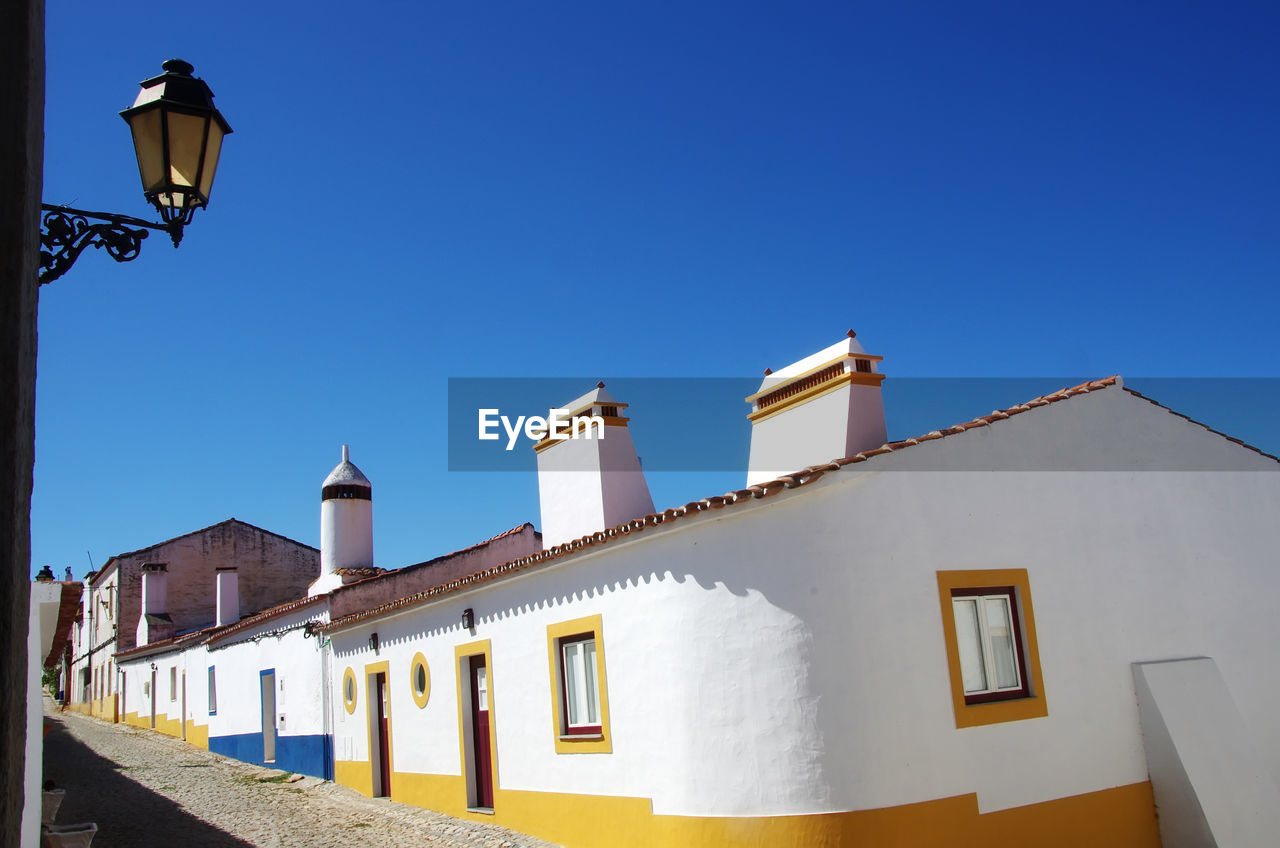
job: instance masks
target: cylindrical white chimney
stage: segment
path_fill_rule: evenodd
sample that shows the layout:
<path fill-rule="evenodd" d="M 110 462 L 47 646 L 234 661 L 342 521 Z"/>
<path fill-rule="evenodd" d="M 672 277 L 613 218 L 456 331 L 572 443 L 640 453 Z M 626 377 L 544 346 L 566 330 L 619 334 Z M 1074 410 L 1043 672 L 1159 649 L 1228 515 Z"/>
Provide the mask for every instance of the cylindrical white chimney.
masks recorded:
<path fill-rule="evenodd" d="M 238 576 L 236 568 L 217 568 L 216 573 L 216 625 L 220 627 L 235 623 L 239 620 L 240 616 L 238 589 Z"/>
<path fill-rule="evenodd" d="M 340 568 L 373 568 L 372 489 L 370 481 L 350 460 L 348 446 L 342 445 L 342 462 L 328 476 L 322 484 L 321 535 L 321 574 L 308 590 L 309 596 L 324 594 L 342 585 L 342 576 L 336 573 Z"/>

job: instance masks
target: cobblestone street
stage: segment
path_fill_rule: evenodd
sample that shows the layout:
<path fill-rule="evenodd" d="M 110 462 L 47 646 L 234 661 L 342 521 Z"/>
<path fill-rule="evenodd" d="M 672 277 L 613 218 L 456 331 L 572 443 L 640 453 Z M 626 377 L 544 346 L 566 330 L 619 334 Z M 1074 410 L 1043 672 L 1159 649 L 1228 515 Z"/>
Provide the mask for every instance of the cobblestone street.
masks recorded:
<path fill-rule="evenodd" d="M 548 843 L 491 825 L 469 822 L 403 804 L 370 799 L 336 784 L 308 777 L 289 784 L 282 773 L 231 760 L 154 733 L 59 711 L 46 699 L 46 714 L 55 724 L 45 738 L 44 776 L 66 790 L 66 797 L 56 819 L 59 824 L 93 821 L 99 826 L 94 848 L 147 848 L 179 845 L 185 848 L 216 846 L 287 846 L 291 848 L 412 846 L 423 845 L 445 848 L 555 848 Z"/>

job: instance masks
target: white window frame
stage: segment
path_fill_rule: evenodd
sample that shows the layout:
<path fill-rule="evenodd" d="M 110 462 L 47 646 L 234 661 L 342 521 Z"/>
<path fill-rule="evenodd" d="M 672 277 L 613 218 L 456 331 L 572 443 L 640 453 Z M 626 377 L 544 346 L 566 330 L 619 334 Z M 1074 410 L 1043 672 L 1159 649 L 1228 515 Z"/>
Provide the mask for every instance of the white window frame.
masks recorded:
<path fill-rule="evenodd" d="M 170 669 L 170 696 L 169 700 L 172 702 L 176 702 L 177 698 L 177 667 L 173 665 Z"/>
<path fill-rule="evenodd" d="M 985 683 L 985 689 L 963 690 L 966 704 L 1027 697 L 1031 695 L 1027 674 L 1024 641 L 1016 587 L 1005 587 L 982 587 L 971 589 L 956 589 L 952 591 L 952 613 L 957 629 L 957 644 L 962 677 L 967 676 L 964 647 L 959 644 L 960 621 L 956 611 L 961 603 L 973 602 L 977 618 L 977 631 L 983 667 L 979 670 Z M 1014 685 L 1001 687 L 996 680 L 996 650 L 993 645 L 993 633 L 987 614 L 987 600 L 1005 600 L 1009 614 L 1010 642 L 1013 653 L 1013 669 L 1016 679 Z"/>
<path fill-rule="evenodd" d="M 208 715 L 216 715 L 217 709 L 216 686 L 216 666 L 208 666 Z"/>
<path fill-rule="evenodd" d="M 566 735 L 601 734 L 603 725 L 601 711 L 597 657 L 598 648 L 594 632 L 559 638 L 560 676 L 562 699 L 562 728 Z M 576 668 L 578 686 L 570 688 L 570 665 Z M 595 721 L 573 721 L 571 717 L 575 712 L 582 718 L 589 718 L 593 712 Z M 588 643 L 591 647 L 589 654 L 585 649 Z M 570 650 L 576 648 L 574 656 L 570 656 Z"/>

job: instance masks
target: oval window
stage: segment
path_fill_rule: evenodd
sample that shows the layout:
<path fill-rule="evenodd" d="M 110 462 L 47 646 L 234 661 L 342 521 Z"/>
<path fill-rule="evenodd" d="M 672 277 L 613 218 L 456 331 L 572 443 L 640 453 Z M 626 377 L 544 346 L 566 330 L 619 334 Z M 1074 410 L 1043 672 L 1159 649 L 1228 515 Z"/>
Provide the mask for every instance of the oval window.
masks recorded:
<path fill-rule="evenodd" d="M 344 705 L 348 714 L 354 714 L 356 707 L 356 681 L 353 669 L 347 668 L 344 674 L 343 685 L 343 693 Z"/>
<path fill-rule="evenodd" d="M 410 668 L 410 678 L 411 692 L 416 705 L 420 708 L 425 707 L 429 698 L 430 684 L 430 674 L 424 655 L 419 652 L 414 655 Z"/>

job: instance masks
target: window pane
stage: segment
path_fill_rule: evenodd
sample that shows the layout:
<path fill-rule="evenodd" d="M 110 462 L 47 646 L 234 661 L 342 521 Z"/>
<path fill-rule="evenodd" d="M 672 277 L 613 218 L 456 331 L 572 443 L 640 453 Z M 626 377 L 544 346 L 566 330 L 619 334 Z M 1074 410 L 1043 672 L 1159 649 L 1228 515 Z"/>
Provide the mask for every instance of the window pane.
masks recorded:
<path fill-rule="evenodd" d="M 1017 688 L 1019 684 L 1013 637 L 1009 612 L 1009 601 L 1007 597 L 989 597 L 984 600 L 988 629 L 996 679 L 996 687 L 1000 689 Z"/>
<path fill-rule="evenodd" d="M 987 679 L 981 643 L 976 600 L 971 598 L 953 599 L 953 607 L 964 689 L 965 693 L 980 692 L 987 690 Z"/>
<path fill-rule="evenodd" d="M 587 717 L 586 723 L 593 725 L 600 723 L 599 714 L 598 688 L 596 678 L 596 647 L 594 639 L 582 643 Z"/>
<path fill-rule="evenodd" d="M 568 725 L 572 726 L 584 723 L 582 719 L 582 710 L 579 705 L 583 686 L 581 667 L 581 643 L 570 643 L 563 646 L 563 656 L 566 690 L 565 694 Z"/>

